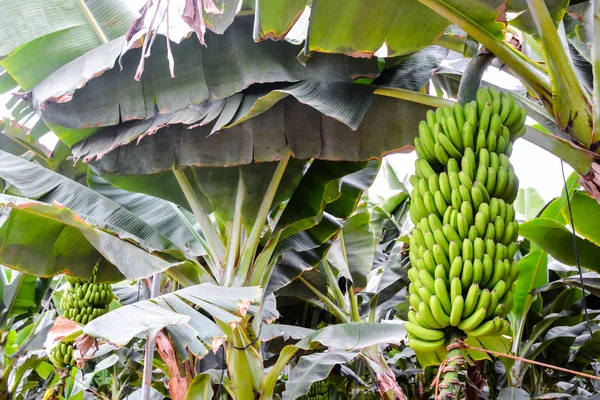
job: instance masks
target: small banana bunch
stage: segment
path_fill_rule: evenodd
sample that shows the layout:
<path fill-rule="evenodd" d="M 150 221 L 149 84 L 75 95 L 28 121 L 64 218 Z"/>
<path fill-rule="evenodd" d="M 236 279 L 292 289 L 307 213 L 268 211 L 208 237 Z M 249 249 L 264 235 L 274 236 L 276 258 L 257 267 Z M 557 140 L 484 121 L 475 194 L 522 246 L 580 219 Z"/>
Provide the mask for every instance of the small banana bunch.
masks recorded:
<path fill-rule="evenodd" d="M 329 393 L 329 383 L 324 380 L 322 381 L 314 382 L 311 386 L 309 391 L 305 398 L 307 400 L 327 400 L 330 398 Z"/>
<path fill-rule="evenodd" d="M 416 174 L 411 177 L 412 186 L 410 215 L 415 226 L 410 237 L 409 303 L 410 308 L 405 326 L 410 338 L 409 344 L 416 352 L 429 353 L 443 351 L 449 342 L 451 332 L 477 337 L 501 336 L 509 332 L 509 323 L 505 318 L 513 307 L 513 288 L 519 272 L 514 257 L 517 250 L 518 225 L 512 203 L 516 199 L 519 183 L 508 157 L 512 150 L 512 143 L 525 132 L 525 111 L 518 106 L 512 96 L 498 93 L 494 88 L 478 90 L 476 100 L 464 106 L 444 107 L 427 113 L 427 119 L 419 124 L 419 135 L 414 142 L 417 153 Z"/>
<path fill-rule="evenodd" d="M 110 284 L 96 284 L 97 267 L 93 268 L 91 281 L 85 282 L 79 279 L 67 276 L 67 280 L 70 285 L 64 294 L 60 304 L 65 317 L 70 319 L 78 323 L 85 324 L 100 316 L 104 315 L 109 309 L 109 304 L 113 301 L 114 297 Z"/>
<path fill-rule="evenodd" d="M 115 297 L 110 284 L 96 284 L 97 270 L 96 265 L 92 272 L 92 276 L 91 280 L 87 282 L 77 278 L 66 276 L 69 285 L 61 300 L 60 306 L 63 311 L 63 316 L 78 323 L 85 324 L 100 316 L 105 314 L 109 309 L 109 305 Z M 72 340 L 68 341 L 65 338 L 50 351 L 49 358 L 55 367 L 62 369 L 75 366 L 76 362 L 73 356 L 74 349 Z"/>
<path fill-rule="evenodd" d="M 73 357 L 73 350 L 74 352 L 73 342 L 66 342 L 63 340 L 60 344 L 56 345 L 51 351 L 49 355 L 50 360 L 54 366 L 60 369 L 64 369 L 68 366 L 72 367 L 76 366 L 76 361 Z"/>

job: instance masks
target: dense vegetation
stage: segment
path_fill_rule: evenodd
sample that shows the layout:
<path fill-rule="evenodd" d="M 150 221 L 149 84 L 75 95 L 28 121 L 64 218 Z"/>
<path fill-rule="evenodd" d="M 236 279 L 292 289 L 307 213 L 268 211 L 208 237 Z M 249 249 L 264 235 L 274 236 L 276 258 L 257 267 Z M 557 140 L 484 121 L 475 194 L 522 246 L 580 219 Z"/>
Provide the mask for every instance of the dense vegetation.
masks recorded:
<path fill-rule="evenodd" d="M 9 399 L 159 398 L 183 399 L 474 398 L 555 398 L 597 395 L 600 348 L 596 310 L 600 288 L 600 196 L 597 127 L 600 122 L 599 6 L 596 1 L 362 0 L 256 0 L 150 1 L 137 13 L 120 0 L 0 1 L 0 90 L 11 94 L 0 136 L 0 337 L 0 397 Z M 564 182 L 565 190 L 547 204 L 531 189 L 518 189 L 518 174 L 508 161 L 514 141 L 521 137 L 560 157 L 576 171 Z M 510 92 L 481 78 L 491 64 L 520 79 L 525 90 Z M 415 175 L 397 169 L 383 156 L 416 150 Z M 367 191 L 378 174 L 388 185 L 384 198 Z M 53 150 L 44 147 L 50 131 L 59 139 Z M 463 58 L 464 63 L 443 64 L 446 58 Z"/>

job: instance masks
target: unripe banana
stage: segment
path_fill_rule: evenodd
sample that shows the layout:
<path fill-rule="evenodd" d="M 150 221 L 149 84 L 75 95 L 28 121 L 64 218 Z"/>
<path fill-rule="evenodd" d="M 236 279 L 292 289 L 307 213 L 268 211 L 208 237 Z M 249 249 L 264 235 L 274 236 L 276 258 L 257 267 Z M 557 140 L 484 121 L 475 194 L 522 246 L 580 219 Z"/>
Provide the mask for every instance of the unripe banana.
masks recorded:
<path fill-rule="evenodd" d="M 458 174 L 460 171 L 459 160 L 454 158 L 449 160 L 447 165 L 445 166 L 450 178 L 450 174 L 455 174 L 456 179 L 458 178 Z M 452 177 L 451 179 L 451 187 L 452 185 Z M 456 188 L 456 185 L 455 187 L 452 188 Z"/>
<path fill-rule="evenodd" d="M 414 231 L 409 240 L 409 258 L 413 267 L 409 271 L 409 301 L 410 305 L 408 331 L 414 351 L 431 351 L 433 359 L 443 360 L 445 339 L 442 326 L 457 326 L 469 336 L 479 337 L 500 335 L 509 331 L 502 318 L 512 307 L 512 294 L 518 270 L 514 257 L 517 250 L 518 225 L 512 203 L 518 192 L 518 180 L 508 159 L 515 136 L 522 134 L 526 115 L 511 97 L 492 88 L 477 91 L 477 100 L 464 106 L 444 107 L 427 114 L 427 120 L 419 123 L 419 135 L 415 143 L 418 159 L 415 165 L 415 175 L 410 180 L 413 187 L 410 216 L 415 225 Z M 87 300 L 94 301 L 95 295 L 88 295 Z M 86 299 L 78 296 L 75 300 Z"/>
<path fill-rule="evenodd" d="M 481 283 L 483 286 L 487 287 L 487 284 L 491 278 L 493 273 L 493 265 L 494 265 L 491 257 L 487 254 L 485 254 L 482 262 L 483 268 L 483 275 Z"/>
<path fill-rule="evenodd" d="M 470 147 L 465 148 L 465 154 L 461 160 L 461 165 L 462 171 L 467 175 L 471 182 L 472 187 L 472 181 L 475 180 L 476 174 L 476 165 L 474 153 Z"/>
<path fill-rule="evenodd" d="M 430 130 L 433 131 L 436 123 L 437 122 L 435 112 L 431 110 L 428 110 L 426 114 L 426 122 Z"/>
<path fill-rule="evenodd" d="M 458 150 L 461 157 L 464 150 L 464 146 L 461 133 L 463 133 L 459 130 L 459 126 L 453 116 L 449 116 L 446 118 L 446 122 L 449 133 L 449 138 L 456 149 Z"/>
<path fill-rule="evenodd" d="M 455 229 L 452 226 L 447 223 L 445 223 L 442 228 L 443 232 L 448 240 L 457 242 L 462 241 Z"/>
<path fill-rule="evenodd" d="M 429 305 L 424 302 L 421 302 L 419 306 L 419 310 L 418 315 L 420 315 L 424 322 L 429 326 L 430 326 L 435 329 L 441 329 L 445 327 L 440 324 L 439 324 L 433 315 L 432 311 Z"/>
<path fill-rule="evenodd" d="M 463 311 L 462 318 L 465 319 L 469 317 L 474 311 L 476 307 L 480 292 L 479 285 L 473 282 L 468 288 L 467 294 L 465 298 Z M 464 285 L 463 288 L 464 291 Z"/>
<path fill-rule="evenodd" d="M 408 333 L 413 335 L 420 340 L 429 342 L 433 342 L 438 341 L 444 338 L 444 334 L 443 331 L 434 329 L 428 329 L 421 326 L 417 324 L 410 322 L 405 322 L 404 326 Z"/>
<path fill-rule="evenodd" d="M 473 262 L 473 275 L 472 279 L 473 283 L 478 283 L 481 287 L 481 285 L 483 278 L 483 271 L 484 273 L 482 260 L 476 258 Z"/>
<path fill-rule="evenodd" d="M 461 274 L 461 286 L 463 291 L 468 289 L 472 282 L 474 271 L 474 267 L 472 261 L 468 260 L 464 260 L 463 262 L 463 266 Z"/>
<path fill-rule="evenodd" d="M 473 256 L 474 260 L 482 260 L 485 253 L 485 246 L 484 242 L 481 238 L 477 237 L 472 243 L 473 243 Z"/>
<path fill-rule="evenodd" d="M 452 158 L 456 159 L 460 159 L 462 156 L 461 152 L 457 149 L 450 139 L 443 133 L 439 133 L 437 139 L 440 144 L 448 155 Z"/>
<path fill-rule="evenodd" d="M 431 229 L 432 232 L 436 229 L 442 230 L 443 226 L 442 227 L 442 222 L 439 217 L 435 214 L 429 214 L 428 217 L 428 223 Z"/>
<path fill-rule="evenodd" d="M 414 338 L 409 338 L 409 345 L 414 351 L 419 352 L 427 353 L 436 351 L 444 348 L 445 344 L 445 340 L 441 339 L 437 341 L 425 341 Z"/>
<path fill-rule="evenodd" d="M 446 314 L 450 314 L 452 306 L 451 307 L 451 302 L 449 292 L 448 294 L 447 283 L 443 279 L 437 278 L 434 284 L 435 288 L 435 293 L 441 304 Z"/>
<path fill-rule="evenodd" d="M 450 319 L 448 315 L 444 312 L 443 307 L 441 302 L 435 294 L 431 298 L 429 303 L 432 314 L 438 324 L 444 327 L 450 326 Z"/>
<path fill-rule="evenodd" d="M 461 256 L 454 258 L 450 268 L 449 275 L 448 277 L 451 283 L 453 280 L 453 278 L 460 278 L 462 274 L 463 263 L 462 258 Z"/>
<path fill-rule="evenodd" d="M 493 336 L 497 328 L 497 326 L 493 319 L 489 321 L 485 322 L 472 330 L 466 331 L 464 332 L 469 336 L 476 337 L 480 337 Z"/>
<path fill-rule="evenodd" d="M 439 142 L 436 142 L 434 146 L 434 152 L 435 156 L 439 161 L 442 165 L 446 165 L 448 162 L 450 158 L 450 156 Z"/>
<path fill-rule="evenodd" d="M 457 125 L 459 129 L 462 129 L 466 121 L 465 116 L 465 112 L 464 107 L 458 102 L 453 105 L 453 115 Z"/>
<path fill-rule="evenodd" d="M 449 321 L 451 326 L 458 326 L 461 322 L 462 314 L 464 306 L 464 298 L 460 294 L 453 298 L 452 309 L 450 315 Z"/>
<path fill-rule="evenodd" d="M 450 184 L 448 175 L 445 171 L 439 175 L 438 181 L 440 190 L 442 194 L 446 203 L 450 203 L 452 190 Z"/>
<path fill-rule="evenodd" d="M 412 294 L 408 296 L 408 298 L 410 306 L 416 309 L 418 309 L 419 305 L 422 301 L 421 297 L 416 294 Z"/>
<path fill-rule="evenodd" d="M 473 225 L 469 228 L 468 239 L 472 241 L 474 241 L 478 236 L 479 238 L 478 232 L 475 226 Z"/>
<path fill-rule="evenodd" d="M 440 245 L 436 244 L 435 246 L 434 244 L 433 254 L 436 264 L 441 264 L 445 267 L 449 269 L 450 268 L 450 264 L 444 251 L 441 247 Z"/>
<path fill-rule="evenodd" d="M 480 237 L 484 236 L 487 229 L 488 223 L 488 215 L 481 211 L 479 211 L 475 216 L 474 221 L 475 227 L 476 227 Z"/>
<path fill-rule="evenodd" d="M 486 317 L 487 309 L 478 309 L 469 317 L 461 321 L 458 326 L 460 330 L 467 331 L 471 331 L 483 322 Z"/>
<path fill-rule="evenodd" d="M 494 221 L 495 236 L 494 239 L 497 242 L 501 242 L 503 238 L 505 228 L 504 219 L 498 215 Z"/>

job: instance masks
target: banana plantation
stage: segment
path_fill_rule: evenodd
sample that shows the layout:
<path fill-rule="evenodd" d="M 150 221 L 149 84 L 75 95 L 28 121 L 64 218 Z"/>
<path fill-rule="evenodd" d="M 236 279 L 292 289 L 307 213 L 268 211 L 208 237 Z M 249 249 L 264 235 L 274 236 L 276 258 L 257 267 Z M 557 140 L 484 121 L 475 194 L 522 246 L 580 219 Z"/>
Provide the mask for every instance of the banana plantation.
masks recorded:
<path fill-rule="evenodd" d="M 600 399 L 600 0 L 0 0 L 0 399 L 212 400 L 377 399 Z M 533 182 L 553 182 L 557 189 L 546 199 L 531 186 Z"/>

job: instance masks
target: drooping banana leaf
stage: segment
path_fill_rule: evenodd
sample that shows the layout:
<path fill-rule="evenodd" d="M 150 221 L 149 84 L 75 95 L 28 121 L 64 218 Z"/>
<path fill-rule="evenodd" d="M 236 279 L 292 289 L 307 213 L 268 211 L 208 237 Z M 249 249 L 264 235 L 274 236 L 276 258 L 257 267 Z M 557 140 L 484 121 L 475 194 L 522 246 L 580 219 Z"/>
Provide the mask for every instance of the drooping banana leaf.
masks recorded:
<path fill-rule="evenodd" d="M 268 111 L 218 134 L 210 135 L 210 126 L 187 129 L 182 125 L 171 125 L 140 141 L 116 148 L 94 164 L 103 171 L 128 175 L 155 173 L 175 167 L 194 166 L 231 166 L 279 160 L 283 157 L 286 147 L 290 146 L 294 158 L 304 159 L 313 158 L 336 161 L 362 161 L 378 157 L 387 152 L 409 151 L 413 138 L 417 133 L 415 127 L 424 116 L 429 107 L 414 103 L 380 96 L 376 96 L 357 130 L 352 130 L 344 124 L 321 114 L 311 107 L 300 104 L 289 97 L 278 103 Z M 91 157 L 95 154 L 104 153 L 109 146 L 103 141 L 98 148 L 86 147 L 85 151 L 76 155 Z"/>
<path fill-rule="evenodd" d="M 276 251 L 276 255 L 282 254 L 283 258 L 276 265 L 267 288 L 267 292 L 279 290 L 292 282 L 306 271 L 314 268 L 325 256 L 342 226 L 340 220 L 348 218 L 355 208 L 364 190 L 368 188 L 374 180 L 380 163 L 372 162 L 366 165 L 362 163 L 339 163 L 315 161 L 304 177 L 279 220 L 279 229 L 283 229 L 282 235 L 285 239 L 281 241 Z M 302 288 L 305 284 L 298 283 Z M 339 182 L 335 181 L 338 176 Z"/>
<path fill-rule="evenodd" d="M 258 298 L 260 291 L 259 287 L 230 288 L 220 287 L 208 284 L 201 284 L 119 308 L 100 317 L 87 324 L 84 329 L 84 333 L 92 337 L 106 340 L 118 346 L 124 346 L 135 337 L 153 336 L 164 327 L 180 343 L 197 356 L 202 357 L 210 350 L 216 351 L 226 339 L 226 335 L 215 321 L 235 327 L 246 313 L 249 305 Z M 214 319 L 209 318 L 196 310 L 186 302 L 190 302 Z"/>
<path fill-rule="evenodd" d="M 118 281 L 124 279 L 140 279 L 173 267 L 182 266 L 190 261 L 169 262 L 155 256 L 128 241 L 122 239 L 111 232 L 107 232 L 89 224 L 71 210 L 57 203 L 51 204 L 0 194 L 0 236 L 1 240 L 0 255 L 0 263 L 8 267 L 34 276 L 49 277 L 63 273 L 90 280 L 93 266 L 98 265 L 98 281 Z"/>
<path fill-rule="evenodd" d="M 254 43 L 251 36 L 252 18 L 241 17 L 222 35 L 207 33 L 206 38 L 207 47 L 203 47 L 195 38 L 188 38 L 179 44 L 171 43 L 175 65 L 175 80 L 169 76 L 166 43 L 166 37 L 158 35 L 152 45 L 152 55 L 145 60 L 145 70 L 139 82 L 133 79 L 140 57 L 141 49 L 133 49 L 122 54 L 124 39 L 118 39 L 97 48 L 59 69 L 36 86 L 31 93 L 31 100 L 35 109 L 47 121 L 70 128 L 84 128 L 113 125 L 123 121 L 152 118 L 156 106 L 161 113 L 174 112 L 209 99 L 224 99 L 255 83 L 292 82 L 309 79 L 347 82 L 354 78 L 364 76 L 374 77 L 380 72 L 375 60 L 355 59 L 338 55 L 324 55 L 311 59 L 303 66 L 296 58 L 299 48 L 287 42 L 274 42 Z M 121 54 L 119 61 L 123 68 L 114 65 Z"/>
<path fill-rule="evenodd" d="M 0 63 L 18 84 L 25 90 L 29 90 L 57 69 L 74 59 L 99 46 L 106 41 L 114 39 L 125 34 L 136 13 L 126 3 L 118 0 L 95 1 L 89 0 L 37 0 L 29 1 L 7 0 L 0 3 L 0 55 L 6 56 Z"/>

